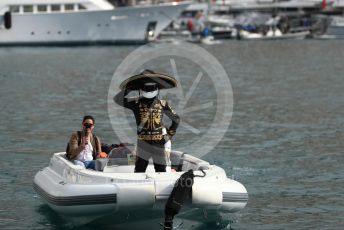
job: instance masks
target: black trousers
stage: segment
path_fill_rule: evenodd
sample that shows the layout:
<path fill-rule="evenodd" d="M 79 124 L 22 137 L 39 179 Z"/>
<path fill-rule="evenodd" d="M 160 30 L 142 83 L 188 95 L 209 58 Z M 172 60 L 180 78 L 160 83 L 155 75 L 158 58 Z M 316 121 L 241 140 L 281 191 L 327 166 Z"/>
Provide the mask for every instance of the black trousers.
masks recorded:
<path fill-rule="evenodd" d="M 164 146 L 165 142 L 164 140 L 156 141 L 148 141 L 138 140 L 137 145 L 137 157 L 135 165 L 135 173 L 138 173 L 145 172 L 147 167 L 149 163 L 149 159 L 152 157 L 154 165 L 155 171 L 158 172 L 166 172 L 166 163 L 167 165 Z"/>

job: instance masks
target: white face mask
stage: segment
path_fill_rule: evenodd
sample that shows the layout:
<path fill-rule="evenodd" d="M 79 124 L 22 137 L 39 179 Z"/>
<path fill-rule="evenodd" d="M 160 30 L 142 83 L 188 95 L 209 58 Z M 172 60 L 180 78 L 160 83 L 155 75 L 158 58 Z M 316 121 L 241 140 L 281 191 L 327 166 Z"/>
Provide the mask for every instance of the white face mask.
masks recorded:
<path fill-rule="evenodd" d="M 145 98 L 151 99 L 152 98 L 156 97 L 158 94 L 158 89 L 154 91 L 148 92 L 144 91 L 140 89 L 140 95 L 141 95 Z"/>

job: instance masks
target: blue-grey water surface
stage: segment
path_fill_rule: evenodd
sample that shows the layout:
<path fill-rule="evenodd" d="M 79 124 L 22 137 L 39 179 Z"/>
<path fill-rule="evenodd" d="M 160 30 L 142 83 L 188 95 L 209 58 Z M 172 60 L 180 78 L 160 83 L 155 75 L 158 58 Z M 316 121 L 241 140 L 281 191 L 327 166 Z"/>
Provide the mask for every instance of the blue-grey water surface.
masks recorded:
<path fill-rule="evenodd" d="M 232 221 L 231 229 L 341 229 L 344 225 L 344 84 L 344 41 L 327 41 L 306 40 L 297 41 L 240 42 L 229 41 L 219 45 L 203 47 L 220 61 L 230 77 L 234 95 L 233 117 L 229 128 L 222 140 L 205 159 L 224 168 L 228 175 L 243 183 L 248 190 L 250 199 L 246 208 L 238 214 L 227 218 Z M 125 57 L 137 47 L 132 46 L 102 47 L 0 48 L 0 96 L 1 100 L 0 121 L 0 189 L 1 193 L 0 212 L 0 229 L 66 229 L 69 225 L 45 205 L 32 189 L 32 181 L 36 172 L 47 165 L 52 154 L 64 150 L 71 132 L 80 128 L 81 116 L 92 113 L 96 119 L 96 132 L 105 143 L 118 143 L 118 138 L 112 129 L 107 111 L 107 97 L 109 84 L 116 68 Z M 191 82 L 198 72 L 197 66 L 183 67 L 178 58 L 175 63 L 190 72 L 180 76 L 183 80 Z M 195 125 L 205 123 L 214 111 L 206 109 L 189 121 Z M 192 103 L 214 95 L 212 91 L 203 90 L 194 96 Z M 168 62 L 157 60 L 154 67 L 172 73 Z M 188 138 L 178 138 L 178 133 L 175 141 L 182 145 L 188 145 Z M 223 229 L 225 225 L 220 224 L 211 226 L 205 226 L 201 229 Z M 79 226 L 80 229 L 94 229 L 89 226 Z"/>

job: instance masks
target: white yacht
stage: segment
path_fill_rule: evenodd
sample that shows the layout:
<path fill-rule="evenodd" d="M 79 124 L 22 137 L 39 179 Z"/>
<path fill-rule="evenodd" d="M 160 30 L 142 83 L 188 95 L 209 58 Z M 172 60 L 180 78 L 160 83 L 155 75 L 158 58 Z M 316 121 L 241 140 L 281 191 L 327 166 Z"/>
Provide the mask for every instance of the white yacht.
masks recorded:
<path fill-rule="evenodd" d="M 0 45 L 49 45 L 81 44 L 122 43 L 143 43 L 155 39 L 160 32 L 172 22 L 188 5 L 187 3 L 172 3 L 143 6 L 115 7 L 105 0 L 1 0 L 0 5 Z"/>

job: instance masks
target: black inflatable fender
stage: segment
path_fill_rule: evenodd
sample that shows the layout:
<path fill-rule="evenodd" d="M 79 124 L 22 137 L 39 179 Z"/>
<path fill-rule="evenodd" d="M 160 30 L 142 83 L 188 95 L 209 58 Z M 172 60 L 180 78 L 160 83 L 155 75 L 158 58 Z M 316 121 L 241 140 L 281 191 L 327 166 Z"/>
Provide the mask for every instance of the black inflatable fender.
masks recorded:
<path fill-rule="evenodd" d="M 6 13 L 5 11 L 4 18 L 4 24 L 6 29 L 11 29 L 12 25 L 12 17 L 11 12 L 7 11 Z"/>

